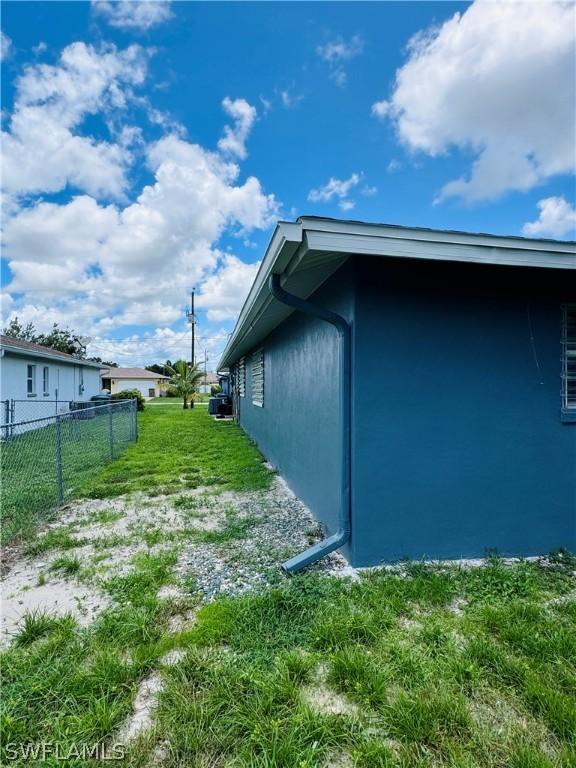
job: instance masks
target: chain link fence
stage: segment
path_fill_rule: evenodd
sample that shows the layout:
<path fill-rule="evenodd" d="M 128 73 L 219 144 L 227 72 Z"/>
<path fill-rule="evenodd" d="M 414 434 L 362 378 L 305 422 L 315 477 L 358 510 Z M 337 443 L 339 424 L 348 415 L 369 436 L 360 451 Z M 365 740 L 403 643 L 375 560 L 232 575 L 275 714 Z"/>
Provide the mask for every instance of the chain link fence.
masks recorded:
<path fill-rule="evenodd" d="M 77 407 L 84 407 L 84 403 L 80 403 L 67 400 L 57 400 L 44 398 L 40 399 L 28 398 L 30 399 L 13 399 L 0 401 L 0 424 L 3 425 L 10 423 L 25 422 L 45 418 L 77 409 Z"/>
<path fill-rule="evenodd" d="M 124 449 L 137 439 L 137 400 L 126 400 L 100 404 L 92 402 L 78 403 L 60 403 L 67 408 L 52 415 L 21 421 L 3 418 L 0 426 L 2 486 L 2 539 L 6 541 L 33 524 L 43 512 L 60 505 L 77 494 L 85 483 L 102 467 L 119 456 Z M 5 413 L 15 401 L 1 401 L 0 406 Z M 43 407 L 54 406 L 53 401 L 40 403 Z"/>

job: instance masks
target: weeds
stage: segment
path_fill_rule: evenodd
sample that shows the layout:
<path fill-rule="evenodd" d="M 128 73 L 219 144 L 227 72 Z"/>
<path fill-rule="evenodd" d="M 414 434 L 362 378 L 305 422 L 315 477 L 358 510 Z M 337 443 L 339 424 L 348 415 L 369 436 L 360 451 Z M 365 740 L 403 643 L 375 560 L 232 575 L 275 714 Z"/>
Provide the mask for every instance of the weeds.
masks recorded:
<path fill-rule="evenodd" d="M 255 446 L 238 425 L 231 422 L 220 424 L 215 430 L 213 421 L 205 409 L 199 408 L 188 411 L 168 406 L 157 406 L 139 414 L 139 442 L 129 447 L 119 459 L 105 467 L 96 478 L 85 486 L 84 493 L 93 498 L 109 498 L 135 491 L 161 495 L 180 493 L 183 489 L 222 485 L 238 491 L 264 489 L 269 487 L 272 475 L 265 467 L 262 457 Z"/>
<path fill-rule="evenodd" d="M 60 571 L 67 575 L 75 575 L 81 570 L 81 563 L 78 557 L 71 557 L 65 556 L 57 559 L 51 564 L 50 569 L 54 571 Z"/>
<path fill-rule="evenodd" d="M 108 577 L 90 573 L 113 600 L 90 627 L 81 628 L 72 618 L 34 612 L 26 617 L 12 646 L 3 653 L 3 743 L 58 742 L 64 747 L 82 741 L 110 743 L 130 713 L 139 683 L 153 673 L 163 676 L 153 730 L 129 746 L 125 764 L 134 768 L 155 764 L 154 749 L 165 743 L 164 768 L 229 765 L 238 768 L 325 768 L 330 765 L 360 768 L 558 768 L 576 764 L 576 610 L 573 556 L 559 552 L 547 561 L 509 564 L 493 556 L 484 568 L 470 569 L 409 563 L 396 570 L 372 572 L 353 582 L 316 573 L 300 574 L 286 581 L 278 575 L 276 586 L 240 597 L 222 597 L 198 609 L 195 623 L 169 631 L 170 615 L 198 603 L 193 575 L 174 573 L 183 537 L 218 544 L 249 537 L 254 521 L 226 508 L 221 528 L 211 531 L 184 527 L 163 533 L 161 525 L 135 525 L 130 537 L 155 549 L 135 555 L 128 571 Z M 186 520 L 222 504 L 205 493 L 187 493 L 185 488 L 209 485 L 247 490 L 265 487 L 270 478 L 256 450 L 233 424 L 211 425 L 206 412 L 157 407 L 142 415 L 142 440 L 106 469 L 88 490 L 95 496 L 142 490 L 172 491 L 174 506 Z M 31 556 L 60 549 L 52 567 L 64 573 L 87 575 L 73 549 L 83 543 L 67 526 L 28 543 Z M 310 692 L 315 688 L 351 703 L 338 714 L 323 711 Z M 126 538 L 112 534 L 90 542 L 96 551 L 95 564 L 107 548 L 126 544 Z M 175 647 L 187 653 L 173 668 L 162 664 L 163 655 Z M 177 585 L 181 604 L 157 597 L 162 586 Z M 92 522 L 114 523 L 118 514 L 108 511 L 97 514 Z"/>
<path fill-rule="evenodd" d="M 42 535 L 35 538 L 26 545 L 24 551 L 27 556 L 35 557 L 53 549 L 57 549 L 66 550 L 81 546 L 86 542 L 82 539 L 78 539 L 72 536 L 68 528 L 64 527 L 63 528 L 51 529 Z"/>

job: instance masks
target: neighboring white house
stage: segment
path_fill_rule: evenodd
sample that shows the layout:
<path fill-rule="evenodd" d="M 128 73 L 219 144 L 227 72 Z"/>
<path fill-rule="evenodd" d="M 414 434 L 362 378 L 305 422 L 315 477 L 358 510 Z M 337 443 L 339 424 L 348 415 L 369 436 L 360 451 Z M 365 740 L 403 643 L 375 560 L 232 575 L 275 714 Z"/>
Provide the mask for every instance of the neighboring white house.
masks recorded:
<path fill-rule="evenodd" d="M 111 395 L 123 390 L 138 389 L 146 400 L 147 399 L 164 395 L 170 378 L 141 368 L 117 368 L 104 369 L 101 373 L 102 389 L 109 391 Z"/>
<path fill-rule="evenodd" d="M 100 364 L 82 360 L 72 355 L 43 346 L 0 334 L 0 377 L 1 423 L 25 421 L 41 418 L 68 411 L 71 402 L 86 401 L 100 392 Z"/>
<path fill-rule="evenodd" d="M 219 384 L 219 378 L 217 374 L 213 372 L 207 372 L 203 377 L 198 387 L 198 391 L 201 393 L 211 393 L 211 386 Z"/>

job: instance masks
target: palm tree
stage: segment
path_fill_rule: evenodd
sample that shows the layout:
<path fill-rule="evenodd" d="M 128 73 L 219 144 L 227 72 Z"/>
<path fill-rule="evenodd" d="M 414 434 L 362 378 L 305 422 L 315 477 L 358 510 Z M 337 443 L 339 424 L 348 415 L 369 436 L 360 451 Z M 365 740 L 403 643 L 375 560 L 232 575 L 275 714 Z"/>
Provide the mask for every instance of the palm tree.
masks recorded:
<path fill-rule="evenodd" d="M 187 409 L 189 398 L 191 403 L 190 407 L 193 407 L 193 396 L 196 390 L 198 384 L 202 379 L 205 373 L 200 368 L 199 364 L 191 365 L 183 360 L 178 360 L 173 365 L 167 366 L 171 378 L 169 383 L 183 399 L 183 408 Z"/>

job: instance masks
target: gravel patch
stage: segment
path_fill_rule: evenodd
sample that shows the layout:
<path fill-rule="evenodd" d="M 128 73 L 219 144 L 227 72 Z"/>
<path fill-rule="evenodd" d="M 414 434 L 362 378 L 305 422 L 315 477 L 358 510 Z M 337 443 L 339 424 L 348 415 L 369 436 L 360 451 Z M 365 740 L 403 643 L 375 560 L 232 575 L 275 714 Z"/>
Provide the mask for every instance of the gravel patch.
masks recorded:
<path fill-rule="evenodd" d="M 276 476 L 269 491 L 254 493 L 226 493 L 216 497 L 218 504 L 233 508 L 235 517 L 239 521 L 250 521 L 244 536 L 221 543 L 208 543 L 190 542 L 186 548 L 178 568 L 180 575 L 193 580 L 194 590 L 205 601 L 210 601 L 221 595 L 243 594 L 264 588 L 282 578 L 280 567 L 285 560 L 310 546 L 323 538 L 321 529 L 309 510 L 293 493 L 282 478 Z M 343 556 L 333 553 L 312 566 L 309 570 L 322 571 L 327 573 L 350 575 L 352 571 Z M 217 509 L 212 512 L 224 525 L 226 517 Z"/>
<path fill-rule="evenodd" d="M 275 476 L 268 491 L 238 493 L 198 488 L 176 496 L 152 497 L 140 494 L 109 500 L 82 500 L 67 505 L 60 512 L 58 520 L 47 525 L 37 538 L 64 527 L 79 544 L 64 551 L 55 549 L 33 558 L 12 550 L 8 572 L 2 580 L 3 618 L 0 643 L 8 644 L 26 612 L 40 610 L 73 614 L 83 626 L 87 624 L 111 601 L 97 586 L 100 579 L 128 573 L 133 567 L 133 557 L 140 552 L 156 553 L 170 542 L 180 552 L 173 582 L 159 589 L 159 599 L 211 601 L 222 595 L 233 595 L 262 590 L 284 578 L 279 566 L 283 561 L 322 539 L 322 532 L 310 511 L 292 492 L 281 477 Z M 312 566 L 311 570 L 353 577 L 357 574 L 337 552 Z M 50 569 L 51 562 L 63 555 L 77 558 L 82 564 L 80 578 L 65 578 Z M 193 624 L 194 616 L 188 607 L 170 618 L 169 631 L 176 632 Z"/>

